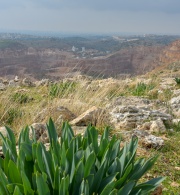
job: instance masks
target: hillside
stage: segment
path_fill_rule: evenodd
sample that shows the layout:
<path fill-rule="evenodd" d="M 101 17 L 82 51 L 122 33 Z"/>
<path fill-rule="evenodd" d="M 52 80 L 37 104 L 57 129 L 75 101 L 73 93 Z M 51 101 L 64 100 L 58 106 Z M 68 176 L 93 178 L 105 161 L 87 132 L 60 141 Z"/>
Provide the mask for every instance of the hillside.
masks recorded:
<path fill-rule="evenodd" d="M 5 76 L 8 78 L 12 78 L 16 75 L 23 77 L 27 77 L 36 79 L 49 78 L 54 80 L 67 77 L 67 75 L 72 76 L 80 74 L 84 74 L 96 77 L 123 77 L 143 74 L 153 69 L 161 64 L 160 55 L 161 57 L 163 51 L 165 52 L 167 44 L 178 38 L 175 36 L 151 36 L 151 35 L 144 37 L 140 36 L 134 37 L 87 37 L 83 38 L 79 37 L 65 38 L 50 38 L 36 37 L 16 35 L 14 39 L 2 39 L 0 36 L 0 76 Z"/>

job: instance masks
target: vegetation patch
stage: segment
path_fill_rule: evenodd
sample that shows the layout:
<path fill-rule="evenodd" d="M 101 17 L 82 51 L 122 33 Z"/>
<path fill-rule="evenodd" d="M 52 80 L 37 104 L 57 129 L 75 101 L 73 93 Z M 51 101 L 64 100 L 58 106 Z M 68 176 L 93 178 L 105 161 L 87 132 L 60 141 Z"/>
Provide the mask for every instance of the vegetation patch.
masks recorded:
<path fill-rule="evenodd" d="M 7 128 L 7 135 L 6 139 L 1 133 L 0 135 L 3 141 L 3 151 L 4 159 L 0 158 L 0 188 L 1 194 L 33 194 L 46 195 L 54 194 L 66 195 L 68 194 L 77 195 L 86 194 L 93 195 L 101 194 L 99 195 L 116 194 L 123 195 L 128 194 L 132 195 L 141 194 L 148 194 L 156 188 L 165 178 L 154 178 L 141 184 L 139 180 L 154 164 L 156 162 L 157 156 L 151 158 L 147 160 L 142 158 L 136 159 L 136 153 L 138 141 L 135 137 L 130 142 L 120 149 L 120 140 L 113 136 L 110 140 L 107 128 L 99 140 L 98 135 L 98 131 L 93 127 L 89 126 L 86 130 L 84 135 L 75 136 L 70 126 L 65 122 L 62 128 L 62 135 L 59 141 L 55 127 L 51 119 L 50 120 L 47 126 L 50 143 L 50 148 L 48 149 L 41 143 L 36 141 L 35 132 L 33 132 L 33 138 L 29 139 L 29 129 L 26 128 L 21 131 L 18 143 L 19 152 L 17 153 L 15 137 L 11 129 Z"/>

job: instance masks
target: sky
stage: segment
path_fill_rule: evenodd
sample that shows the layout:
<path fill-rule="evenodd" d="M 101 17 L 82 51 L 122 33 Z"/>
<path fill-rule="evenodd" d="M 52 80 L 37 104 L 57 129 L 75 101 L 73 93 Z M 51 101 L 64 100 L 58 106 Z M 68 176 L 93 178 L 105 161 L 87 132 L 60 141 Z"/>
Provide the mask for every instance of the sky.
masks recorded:
<path fill-rule="evenodd" d="M 0 30 L 9 30 L 20 31 L 24 30 L 35 31 L 63 32 L 76 33 L 138 33 L 169 34 L 176 34 L 180 35 L 180 0 L 0 0 Z"/>

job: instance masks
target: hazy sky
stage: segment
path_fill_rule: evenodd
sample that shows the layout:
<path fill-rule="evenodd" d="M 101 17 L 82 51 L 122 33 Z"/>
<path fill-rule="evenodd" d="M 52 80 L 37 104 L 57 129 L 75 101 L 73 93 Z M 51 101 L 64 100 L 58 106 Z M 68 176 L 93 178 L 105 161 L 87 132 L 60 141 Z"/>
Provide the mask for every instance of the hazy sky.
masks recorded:
<path fill-rule="evenodd" d="M 117 32 L 148 33 L 176 34 L 180 34 L 180 0 L 0 0 L 0 29 L 9 30 L 24 30 L 47 31 L 74 32 L 85 33 L 87 32 L 92 33 L 98 33 L 102 32 L 107 33 Z"/>

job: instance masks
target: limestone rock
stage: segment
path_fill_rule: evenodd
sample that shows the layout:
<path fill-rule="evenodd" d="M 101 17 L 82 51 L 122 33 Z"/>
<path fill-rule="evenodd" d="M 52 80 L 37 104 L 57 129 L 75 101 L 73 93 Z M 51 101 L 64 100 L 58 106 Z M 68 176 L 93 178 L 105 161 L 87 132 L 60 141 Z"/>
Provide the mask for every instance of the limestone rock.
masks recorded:
<path fill-rule="evenodd" d="M 166 128 L 162 120 L 161 119 L 161 118 L 158 119 L 152 122 L 151 126 L 150 127 L 150 132 L 153 132 L 162 133 L 166 132 Z"/>
<path fill-rule="evenodd" d="M 119 105 L 121 106 L 116 106 L 115 108 L 111 110 L 110 115 L 110 121 L 114 128 L 119 129 L 124 129 L 129 130 L 135 128 L 139 125 L 141 125 L 147 121 L 150 120 L 155 120 L 160 119 L 163 121 L 170 121 L 172 120 L 172 116 L 168 114 L 163 113 L 157 110 L 152 110 L 146 107 L 138 107 Z"/>
<path fill-rule="evenodd" d="M 8 86 L 10 87 L 14 87 L 18 86 L 18 83 L 13 80 L 10 80 Z"/>
<path fill-rule="evenodd" d="M 4 91 L 6 88 L 6 86 L 2 83 L 0 83 L 0 91 Z"/>
<path fill-rule="evenodd" d="M 19 82 L 19 77 L 17 76 L 15 76 L 14 82 Z"/>
<path fill-rule="evenodd" d="M 48 80 L 50 79 L 43 79 L 40 81 L 36 81 L 35 84 L 37 87 L 40 86 L 48 86 L 50 81 Z"/>
<path fill-rule="evenodd" d="M 22 81 L 22 85 L 25 86 L 30 87 L 34 87 L 36 85 L 28 78 L 24 78 Z"/>
<path fill-rule="evenodd" d="M 70 124 L 74 126 L 88 126 L 86 125 L 90 124 L 96 125 L 96 123 L 98 119 L 98 118 L 102 113 L 103 111 L 101 109 L 94 106 L 93 107 L 86 111 L 76 118 L 74 120 L 70 121 Z"/>
<path fill-rule="evenodd" d="M 3 127 L 0 127 L 0 131 L 5 138 L 7 136 L 7 132 L 5 126 L 1 126 Z"/>
<path fill-rule="evenodd" d="M 48 139 L 47 132 L 47 128 L 45 124 L 39 123 L 33 123 L 30 127 L 30 131 L 29 135 L 31 139 L 33 135 L 32 132 L 32 128 L 34 129 L 36 137 L 37 140 L 43 142 L 43 143 L 47 143 L 49 141 Z"/>
<path fill-rule="evenodd" d="M 155 135 L 147 135 L 149 136 L 145 136 L 145 137 L 142 141 L 143 145 L 148 148 L 161 148 L 164 144 L 164 140 L 162 138 L 154 136 Z"/>
<path fill-rule="evenodd" d="M 173 97 L 169 102 L 173 113 L 176 117 L 180 117 L 180 95 L 176 97 Z"/>
<path fill-rule="evenodd" d="M 57 124 L 59 125 L 64 121 L 69 121 L 73 120 L 76 116 L 68 109 L 66 107 L 60 106 L 59 107 L 45 108 L 40 112 L 36 115 L 34 121 L 37 122 L 45 122 L 50 118 L 48 117 L 52 117 Z"/>
<path fill-rule="evenodd" d="M 70 121 L 74 119 L 76 117 L 70 110 L 65 107 L 61 106 L 59 106 L 58 108 L 57 106 L 57 111 L 59 115 L 58 119 L 57 119 L 56 123 L 60 125 L 61 123 L 62 125 L 62 122 L 66 121 Z"/>

